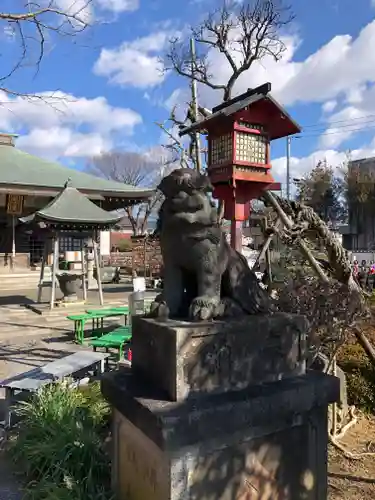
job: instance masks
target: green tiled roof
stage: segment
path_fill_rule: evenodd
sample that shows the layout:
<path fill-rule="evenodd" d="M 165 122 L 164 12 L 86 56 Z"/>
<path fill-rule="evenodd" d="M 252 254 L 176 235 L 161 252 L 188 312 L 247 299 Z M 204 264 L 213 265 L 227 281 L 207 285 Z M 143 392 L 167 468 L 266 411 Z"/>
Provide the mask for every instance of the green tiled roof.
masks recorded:
<path fill-rule="evenodd" d="M 63 223 L 72 223 L 80 225 L 109 225 L 114 224 L 120 220 L 121 216 L 106 211 L 94 204 L 88 197 L 81 193 L 77 189 L 68 186 L 63 189 L 61 193 L 57 196 L 49 203 L 43 209 L 39 210 L 32 215 L 20 220 L 27 222 L 32 220 L 48 222 L 56 224 Z"/>
<path fill-rule="evenodd" d="M 4 145 L 0 145 L 0 187 L 8 184 L 38 188 L 62 189 L 69 177 L 70 185 L 82 191 L 93 191 L 104 194 L 117 195 L 120 197 L 141 199 L 150 197 L 154 190 L 139 188 L 121 183 L 104 179 L 76 170 L 65 167 L 57 163 L 42 159 L 24 152 L 12 146 Z"/>

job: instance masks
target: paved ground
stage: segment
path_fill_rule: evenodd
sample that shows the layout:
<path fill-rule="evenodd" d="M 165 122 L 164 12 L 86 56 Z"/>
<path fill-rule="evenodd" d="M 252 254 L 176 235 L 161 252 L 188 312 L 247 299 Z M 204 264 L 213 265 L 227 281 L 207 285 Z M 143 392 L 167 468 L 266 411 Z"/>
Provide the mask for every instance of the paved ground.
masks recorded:
<path fill-rule="evenodd" d="M 44 364 L 48 362 L 78 350 L 76 346 L 68 342 L 57 341 L 47 339 L 31 340 L 22 343 L 22 339 L 14 340 L 10 339 L 4 340 L 0 343 L 0 379 L 10 377 Z M 3 451 L 0 448 L 0 500 L 21 500 L 23 496 L 16 479 L 13 475 Z M 3 413 L 4 391 L 0 389 L 0 420 L 3 420 Z"/>
<path fill-rule="evenodd" d="M 16 291 L 13 296 L 6 291 L 0 291 L 0 310 L 8 312 L 0 314 L 0 380 L 16 375 L 42 365 L 59 358 L 85 348 L 75 345 L 67 334 L 72 325 L 66 320 L 62 331 L 60 324 L 55 324 L 30 311 L 23 311 L 18 313 L 17 305 L 35 302 L 37 294 L 35 290 Z M 2 437 L 0 433 L 0 500 L 22 500 L 22 494 L 16 480 L 10 470 L 1 448 Z M 131 290 L 128 286 L 120 285 L 106 285 L 104 289 L 104 300 L 107 304 L 122 302 L 127 303 L 127 298 Z M 0 420 L 3 420 L 3 413 L 4 391 L 0 389 Z M 90 292 L 89 301 L 92 305 L 99 304 L 97 293 Z M 33 335 L 33 331 L 38 331 L 38 335 Z M 43 321 L 47 321 L 46 326 L 43 325 Z M 119 317 L 114 322 L 121 321 Z M 46 293 L 46 301 L 49 295 Z M 35 325 L 37 321 L 37 330 Z"/>
<path fill-rule="evenodd" d="M 35 287 L 34 289 L 10 291 L 6 290 L 0 290 L 0 305 L 17 304 L 22 304 L 36 302 L 38 293 Z M 132 290 L 132 286 L 125 284 L 103 284 L 103 294 L 105 303 L 109 303 L 112 301 L 126 300 L 129 294 Z M 98 305 L 99 301 L 98 292 L 94 290 L 88 290 L 88 302 L 93 305 Z M 43 290 L 42 301 L 46 303 L 48 302 L 51 288 L 47 287 Z M 56 298 L 59 299 L 62 295 L 58 289 Z M 151 294 L 156 292 L 145 292 Z"/>

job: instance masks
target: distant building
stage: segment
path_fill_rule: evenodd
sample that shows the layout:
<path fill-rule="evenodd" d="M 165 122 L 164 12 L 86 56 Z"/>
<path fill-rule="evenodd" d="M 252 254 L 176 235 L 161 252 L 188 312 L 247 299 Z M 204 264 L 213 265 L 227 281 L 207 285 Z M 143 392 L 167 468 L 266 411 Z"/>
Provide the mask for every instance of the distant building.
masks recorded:
<path fill-rule="evenodd" d="M 346 249 L 355 252 L 375 251 L 375 203 L 368 203 L 358 208 L 349 202 L 348 209 L 348 226 L 342 228 L 341 233 L 343 236 L 343 244 Z M 375 176 L 375 157 L 356 160 L 350 162 L 348 167 L 350 173 L 350 169 L 359 169 L 363 172 L 371 173 Z"/>
<path fill-rule="evenodd" d="M 121 183 L 99 178 L 81 171 L 67 168 L 57 163 L 45 160 L 26 153 L 15 147 L 15 139 L 13 135 L 0 133 L 0 272 L 7 272 L 11 269 L 23 269 L 38 265 L 41 261 L 45 242 L 50 240 L 48 232 L 36 225 L 21 223 L 19 219 L 29 215 L 44 207 L 61 192 L 66 182 L 70 179 L 70 185 L 78 190 L 105 210 L 109 211 L 136 204 L 149 198 L 152 194 L 152 190 L 138 188 Z M 70 232 L 61 236 L 58 250 L 62 253 L 80 250 L 80 240 L 83 233 L 74 234 Z"/>

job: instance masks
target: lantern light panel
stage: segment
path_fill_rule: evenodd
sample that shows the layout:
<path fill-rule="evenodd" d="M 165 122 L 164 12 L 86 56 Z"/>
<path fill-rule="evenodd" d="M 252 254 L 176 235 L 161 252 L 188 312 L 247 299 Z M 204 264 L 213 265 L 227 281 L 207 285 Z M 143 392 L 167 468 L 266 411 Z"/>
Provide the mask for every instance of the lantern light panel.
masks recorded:
<path fill-rule="evenodd" d="M 260 134 L 254 134 L 246 132 L 236 131 L 236 160 L 244 162 L 262 164 L 266 164 L 267 160 L 267 147 L 268 141 L 266 136 L 261 133 L 265 131 L 261 125 L 239 122 L 238 124 L 242 127 L 254 130 L 259 130 Z"/>
<path fill-rule="evenodd" d="M 219 165 L 227 162 L 232 159 L 232 134 L 230 133 L 217 137 L 213 137 L 211 140 L 211 163 L 215 165 Z"/>

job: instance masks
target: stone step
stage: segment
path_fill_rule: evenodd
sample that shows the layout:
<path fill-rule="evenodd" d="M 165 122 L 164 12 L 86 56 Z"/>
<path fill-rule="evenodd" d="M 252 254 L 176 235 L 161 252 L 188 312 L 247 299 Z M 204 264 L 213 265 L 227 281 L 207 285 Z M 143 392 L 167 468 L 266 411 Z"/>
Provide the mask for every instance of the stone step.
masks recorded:
<path fill-rule="evenodd" d="M 18 290 L 22 289 L 27 290 L 36 289 L 38 285 L 40 276 L 39 272 L 35 271 L 36 272 L 29 272 L 19 273 L 17 272 L 0 274 L 0 290 Z M 50 281 L 51 277 L 49 272 L 46 272 L 45 277 L 45 281 Z"/>

